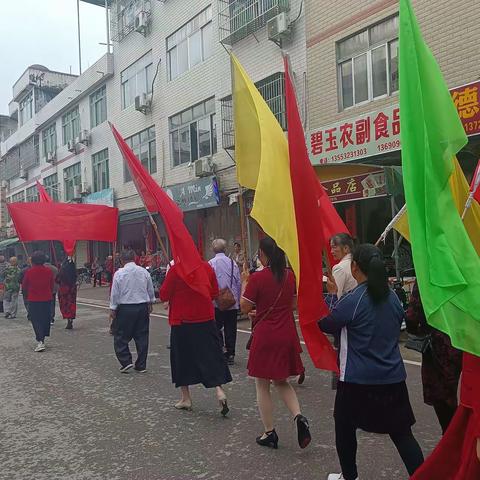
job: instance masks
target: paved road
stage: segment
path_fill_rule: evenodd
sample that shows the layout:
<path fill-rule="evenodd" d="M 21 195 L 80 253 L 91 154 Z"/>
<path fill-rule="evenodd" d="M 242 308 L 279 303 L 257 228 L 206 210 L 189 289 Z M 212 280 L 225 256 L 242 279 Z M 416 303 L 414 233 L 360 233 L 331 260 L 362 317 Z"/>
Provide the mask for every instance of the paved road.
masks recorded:
<path fill-rule="evenodd" d="M 254 384 L 245 374 L 247 334 L 239 334 L 238 363 L 231 369 L 234 380 L 227 388 L 232 413 L 225 419 L 220 417 L 213 392 L 199 387 L 193 388 L 194 412 L 178 412 L 173 407 L 178 395 L 170 381 L 167 320 L 158 314 L 152 318 L 148 374 L 120 374 L 107 327 L 105 306 L 79 305 L 78 319 L 72 331 L 66 331 L 61 321 L 54 325 L 47 352 L 33 353 L 34 341 L 32 331 L 22 312 L 16 320 L 0 319 L 0 347 L 3 354 L 0 375 L 0 480 L 186 480 L 200 479 L 267 480 L 322 480 L 329 471 L 338 471 L 333 432 L 332 409 L 334 394 L 330 389 L 330 374 L 314 370 L 307 360 L 307 379 L 304 386 L 296 387 L 304 410 L 312 425 L 313 443 L 308 449 L 301 451 L 296 444 L 293 424 L 283 408 L 277 410 L 280 447 L 277 451 L 258 447 L 253 440 L 262 430 L 255 405 Z M 395 451 L 386 437 L 360 433 L 359 438 L 360 479 L 369 480 L 384 478 L 390 480 L 406 479 L 407 475 Z M 418 421 L 415 432 L 425 451 L 429 452 L 438 440 L 439 430 L 431 410 L 422 404 L 419 366 L 407 365 L 410 393 Z"/>

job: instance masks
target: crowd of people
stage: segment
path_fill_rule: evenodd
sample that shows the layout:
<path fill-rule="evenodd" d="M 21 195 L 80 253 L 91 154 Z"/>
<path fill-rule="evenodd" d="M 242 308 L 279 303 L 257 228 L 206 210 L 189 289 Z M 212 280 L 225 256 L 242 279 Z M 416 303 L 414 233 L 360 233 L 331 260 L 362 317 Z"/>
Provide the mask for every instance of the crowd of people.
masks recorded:
<path fill-rule="evenodd" d="M 306 448 L 311 441 L 309 420 L 303 415 L 300 401 L 289 379 L 305 375 L 301 344 L 295 321 L 296 297 L 296 280 L 284 253 L 270 237 L 260 240 L 257 268 L 252 272 L 247 268 L 241 246 L 237 244 L 232 255 L 227 256 L 227 241 L 218 238 L 212 242 L 213 259 L 201 265 L 201 274 L 209 288 L 207 293 L 189 285 L 173 261 L 157 295 L 167 307 L 170 330 L 170 358 L 172 383 L 180 390 L 180 397 L 174 408 L 181 410 L 192 410 L 191 386 L 200 384 L 214 391 L 220 414 L 226 416 L 231 409 L 223 386 L 232 381 L 230 367 L 235 363 L 238 314 L 248 315 L 252 324 L 247 367 L 248 375 L 254 378 L 259 413 L 264 431 L 255 439 L 258 445 L 277 449 L 280 441 L 277 432 L 271 391 L 273 387 L 289 412 L 296 429 L 299 447 Z M 327 275 L 325 286 L 330 308 L 329 316 L 318 319 L 318 328 L 333 337 L 333 343 L 338 350 L 339 374 L 335 382 L 336 394 L 334 406 L 335 438 L 341 473 L 331 473 L 327 480 L 358 480 L 356 430 L 389 435 L 411 477 L 424 462 L 422 451 L 412 432 L 415 417 L 410 403 L 405 368 L 399 346 L 400 329 L 406 315 L 402 304 L 390 285 L 382 254 L 377 247 L 367 244 L 355 247 L 350 235 L 340 234 L 331 238 L 330 251 L 336 264 Z M 117 270 L 111 279 L 110 317 L 114 348 L 122 373 L 147 371 L 150 315 L 157 296 L 147 267 L 149 252 L 140 258 L 133 250 L 126 250 L 108 258 L 103 266 L 96 258 L 91 269 L 100 285 L 102 273 Z M 18 297 L 21 289 L 37 342 L 36 352 L 44 351 L 46 338 L 54 321 L 56 296 L 67 328 L 71 330 L 76 314 L 76 267 L 73 259 L 66 257 L 58 271 L 42 252 L 34 252 L 29 268 L 20 269 L 14 256 L 7 262 L 0 256 L 0 283 L 4 285 L 3 308 L 6 318 L 16 318 Z M 448 338 L 427 324 L 417 286 L 414 286 L 407 316 L 408 332 L 430 339 L 423 351 L 422 376 L 425 403 L 433 406 L 444 434 L 454 417 L 457 407 L 457 392 L 462 364 L 462 353 L 453 348 Z M 133 339 L 137 355 L 134 363 L 128 346 Z"/>

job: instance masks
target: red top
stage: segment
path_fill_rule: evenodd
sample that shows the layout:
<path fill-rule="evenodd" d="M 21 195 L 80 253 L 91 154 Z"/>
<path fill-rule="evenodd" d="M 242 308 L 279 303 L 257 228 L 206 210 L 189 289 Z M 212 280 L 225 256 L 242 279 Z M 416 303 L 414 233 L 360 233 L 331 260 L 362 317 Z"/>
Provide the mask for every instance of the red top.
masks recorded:
<path fill-rule="evenodd" d="M 22 291 L 27 293 L 27 300 L 30 302 L 36 302 L 51 301 L 54 288 L 54 275 L 51 269 L 43 265 L 34 265 L 25 272 L 22 284 Z"/>
<path fill-rule="evenodd" d="M 194 290 L 183 281 L 177 273 L 177 269 L 175 265 L 171 267 L 162 285 L 159 293 L 161 301 L 169 301 L 169 325 L 179 325 L 183 323 L 197 323 L 214 320 L 214 310 L 213 299 L 217 297 L 219 293 L 218 286 L 215 274 L 213 270 L 208 263 L 204 262 L 203 265 L 207 272 L 211 287 L 210 292 L 210 299 L 206 298 L 198 292 Z"/>
<path fill-rule="evenodd" d="M 463 357 L 463 365 L 461 381 L 460 403 L 465 406 L 473 409 L 477 414 L 480 414 L 480 357 L 475 356 L 464 352 Z"/>

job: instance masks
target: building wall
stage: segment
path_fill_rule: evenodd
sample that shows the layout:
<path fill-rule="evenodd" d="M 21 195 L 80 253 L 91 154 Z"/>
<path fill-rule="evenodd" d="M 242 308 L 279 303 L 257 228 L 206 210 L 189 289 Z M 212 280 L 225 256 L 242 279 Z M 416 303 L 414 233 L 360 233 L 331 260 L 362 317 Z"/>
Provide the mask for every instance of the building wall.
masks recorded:
<path fill-rule="evenodd" d="M 398 12 L 398 0 L 338 0 L 334 2 L 306 0 L 307 23 L 306 27 L 307 37 L 309 128 L 314 129 L 368 112 L 381 109 L 386 105 L 398 102 L 398 95 L 341 111 L 339 107 L 337 91 L 338 87 L 336 53 L 336 43 L 341 40 L 366 28 Z M 462 0 L 455 2 L 443 0 L 411 0 L 425 39 L 439 63 L 447 83 L 450 88 L 477 80 L 480 73 L 480 49 L 473 47 L 480 43 L 480 11 L 475 0 Z"/>

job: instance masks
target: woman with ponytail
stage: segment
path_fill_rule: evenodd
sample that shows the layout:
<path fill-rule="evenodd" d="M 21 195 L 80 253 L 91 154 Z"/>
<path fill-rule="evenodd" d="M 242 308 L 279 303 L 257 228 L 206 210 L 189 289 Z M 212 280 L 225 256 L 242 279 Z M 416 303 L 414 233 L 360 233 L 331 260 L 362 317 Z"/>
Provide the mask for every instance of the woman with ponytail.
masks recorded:
<path fill-rule="evenodd" d="M 330 314 L 318 323 L 324 333 L 340 334 L 340 347 L 339 356 L 340 374 L 334 410 L 337 452 L 342 470 L 342 474 L 330 474 L 327 480 L 357 480 L 358 476 L 356 461 L 357 440 L 356 429 L 379 434 L 388 434 L 395 445 L 410 476 L 423 463 L 423 453 L 412 433 L 411 427 L 415 422 L 406 384 L 406 373 L 398 344 L 401 325 L 404 319 L 404 311 L 396 295 L 389 287 L 387 274 L 380 250 L 372 244 L 359 245 L 353 255 L 351 269 L 358 286 L 340 299 Z"/>
<path fill-rule="evenodd" d="M 273 405 L 271 394 L 271 384 L 273 383 L 280 397 L 289 410 L 296 426 L 299 446 L 304 449 L 311 441 L 308 421 L 301 413 L 299 402 L 295 391 L 288 381 L 288 377 L 300 375 L 304 370 L 300 356 L 301 348 L 295 325 L 293 313 L 296 306 L 296 286 L 294 274 L 287 269 L 285 255 L 272 238 L 267 237 L 260 240 L 259 258 L 265 269 L 251 274 L 250 279 L 245 271 L 242 277 L 242 298 L 240 304 L 242 312 L 254 318 L 252 327 L 253 332 L 247 368 L 250 376 L 255 378 L 258 405 L 265 432 L 256 439 L 259 445 L 278 448 L 278 436 L 274 428 Z"/>

